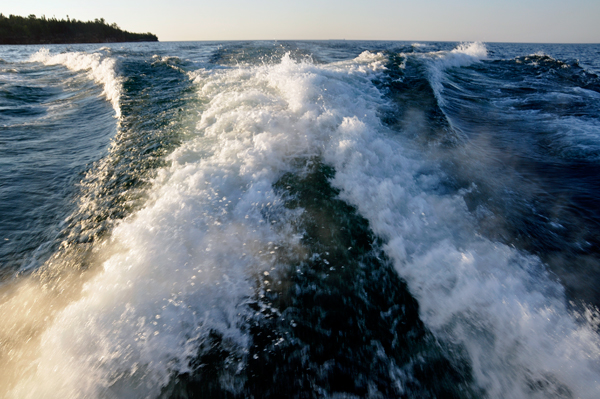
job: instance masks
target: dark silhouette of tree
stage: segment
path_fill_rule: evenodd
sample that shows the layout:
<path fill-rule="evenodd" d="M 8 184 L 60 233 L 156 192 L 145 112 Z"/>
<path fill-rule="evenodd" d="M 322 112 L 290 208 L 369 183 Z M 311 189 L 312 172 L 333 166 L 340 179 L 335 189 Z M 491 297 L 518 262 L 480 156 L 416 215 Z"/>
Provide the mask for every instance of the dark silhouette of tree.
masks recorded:
<path fill-rule="evenodd" d="M 26 17 L 11 15 L 7 17 L 0 13 L 0 44 L 46 44 L 69 43 L 98 43 L 125 42 L 158 41 L 157 36 L 151 33 L 133 33 L 120 29 L 115 22 L 109 25 L 103 18 L 85 22 L 69 18 L 65 19 L 47 18 L 43 15 L 39 19 L 33 13 Z"/>

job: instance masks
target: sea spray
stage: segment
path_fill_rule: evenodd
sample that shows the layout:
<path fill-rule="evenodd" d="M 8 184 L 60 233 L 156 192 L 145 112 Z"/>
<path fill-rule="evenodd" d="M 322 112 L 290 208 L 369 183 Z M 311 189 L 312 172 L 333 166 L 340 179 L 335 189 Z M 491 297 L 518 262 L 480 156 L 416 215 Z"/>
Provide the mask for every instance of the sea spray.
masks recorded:
<path fill-rule="evenodd" d="M 517 397 L 597 397 L 598 345 L 593 312 L 579 317 L 566 308 L 564 291 L 536 256 L 478 234 L 478 222 L 465 200 L 477 187 L 449 190 L 445 168 L 409 139 L 417 134 L 383 122 L 381 115 L 393 108 L 374 82 L 386 78 L 388 57 L 384 53 L 367 52 L 354 59 L 320 66 L 284 57 L 281 62 L 189 71 L 198 90 L 200 111 L 194 131 L 186 131 L 165 164 L 150 179 L 145 201 L 104 236 L 89 243 L 95 257 L 85 278 L 61 294 L 67 303 L 43 327 L 39 337 L 40 347 L 28 352 L 25 370 L 9 388 L 13 397 L 44 396 L 49 392 L 68 397 L 146 397 L 216 389 L 233 397 L 268 391 L 251 372 L 278 366 L 276 347 L 299 348 L 292 356 L 302 376 L 286 384 L 290 390 L 327 396 L 441 396 L 440 391 L 462 396 Z M 354 306 L 340 305 L 355 329 L 347 340 L 350 356 L 322 357 L 324 342 L 335 343 L 332 334 L 344 333 L 327 325 L 337 314 L 323 312 L 338 299 Z M 347 227 L 341 221 L 352 220 L 366 243 L 341 248 L 330 243 L 353 234 L 332 232 L 333 226 Z M 345 267 L 355 272 L 354 292 L 328 290 L 326 283 L 342 277 L 352 280 Z M 27 319 L 26 295 L 17 297 L 6 290 L 7 304 L 18 302 L 15 312 Z M 312 304 L 286 313 L 273 292 L 287 293 L 289 303 Z M 413 333 L 388 342 L 374 332 L 392 328 Z M 402 339 L 413 344 L 408 360 L 394 350 Z M 446 392 L 430 377 L 443 368 L 443 384 L 453 384 Z M 382 292 L 395 298 L 377 301 L 371 285 L 381 284 Z M 352 370 L 352 360 L 361 377 L 349 383 L 340 383 Z M 23 277 L 33 294 L 45 281 Z M 399 299 L 405 283 L 414 298 Z M 467 62 L 450 68 L 459 69 L 478 61 L 466 56 Z M 420 328 L 397 329 L 407 320 Z M 285 339 L 294 328 L 299 340 Z M 369 375 L 368 358 L 376 369 Z M 289 288 L 275 289 L 279 281 Z"/>
<path fill-rule="evenodd" d="M 115 70 L 116 66 L 116 62 L 114 58 L 105 56 L 98 52 L 92 54 L 81 52 L 71 52 L 56 54 L 52 54 L 47 48 L 43 48 L 30 57 L 30 61 L 37 62 L 41 62 L 47 65 L 63 65 L 72 70 L 77 71 L 87 71 L 95 82 L 103 85 L 104 89 L 103 93 L 107 99 L 112 105 L 115 111 L 117 119 L 121 116 L 121 112 L 119 104 L 119 99 L 121 91 L 121 80 L 118 76 Z"/>
<path fill-rule="evenodd" d="M 538 258 L 517 251 L 507 246 L 489 241 L 477 234 L 476 222 L 468 211 L 462 195 L 445 195 L 436 193 L 443 175 L 439 173 L 421 173 L 435 168 L 428 167 L 409 150 L 410 144 L 371 123 L 353 117 L 344 119 L 334 136 L 339 144 L 331 146 L 325 158 L 337 171 L 332 183 L 341 190 L 341 198 L 356 206 L 361 214 L 369 221 L 374 232 L 386 242 L 385 251 L 394 261 L 396 268 L 420 303 L 422 318 L 440 339 L 458 344 L 468 351 L 475 379 L 490 397 L 569 396 L 596 397 L 600 389 L 593 381 L 597 380 L 600 343 L 594 329 L 594 324 L 580 324 L 568 310 L 562 287 L 550 278 Z"/>

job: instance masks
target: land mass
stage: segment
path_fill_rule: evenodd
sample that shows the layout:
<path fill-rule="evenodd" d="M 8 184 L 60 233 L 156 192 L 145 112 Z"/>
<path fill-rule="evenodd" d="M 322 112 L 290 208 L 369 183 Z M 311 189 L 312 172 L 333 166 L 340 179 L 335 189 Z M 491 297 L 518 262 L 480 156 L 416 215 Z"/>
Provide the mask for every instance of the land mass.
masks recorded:
<path fill-rule="evenodd" d="M 44 16 L 38 18 L 33 14 L 26 17 L 11 15 L 7 17 L 0 13 L 0 44 L 57 44 L 90 43 L 134 42 L 151 41 L 158 41 L 157 36 L 151 33 L 132 33 L 122 30 L 114 23 L 109 25 L 103 18 L 85 22 L 67 18 L 59 20 L 55 18 L 48 19 Z"/>

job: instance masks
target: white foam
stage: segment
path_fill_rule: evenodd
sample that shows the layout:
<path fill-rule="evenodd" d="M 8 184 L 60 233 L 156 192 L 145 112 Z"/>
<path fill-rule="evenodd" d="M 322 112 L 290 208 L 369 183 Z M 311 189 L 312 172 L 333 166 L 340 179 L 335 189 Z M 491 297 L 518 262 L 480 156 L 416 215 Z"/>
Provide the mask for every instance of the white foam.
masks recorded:
<path fill-rule="evenodd" d="M 461 195 L 441 195 L 434 192 L 441 176 L 421 174 L 422 158 L 408 150 L 397 133 L 387 131 L 378 118 L 377 109 L 385 102 L 370 80 L 383 69 L 384 56 L 367 52 L 354 60 L 323 66 L 283 58 L 281 64 L 199 72 L 194 78 L 205 107 L 198 122 L 196 133 L 170 156 L 171 165 L 158 172 L 146 207 L 116 227 L 110 240 L 95 250 L 108 256 L 99 273 L 87 282 L 82 297 L 63 309 L 42 336 L 33 369 L 15 385 L 8 397 L 156 397 L 172 373 L 186 372 L 199 344 L 213 329 L 224 336 L 225 345 L 234 355 L 234 367 L 242 367 L 250 343 L 245 324 L 251 315 L 244 303 L 256 295 L 256 276 L 268 271 L 275 280 L 281 267 L 271 249 L 275 246 L 300 257 L 303 250 L 291 223 L 298 211 L 285 210 L 271 186 L 286 171 L 298 172 L 293 165 L 298 158 L 320 157 L 337 169 L 333 184 L 342 190 L 341 198 L 357 206 L 376 234 L 386 241 L 385 250 L 419 302 L 422 318 L 435 335 L 465 347 L 477 384 L 485 388 L 490 398 L 548 397 L 563 384 L 573 391 L 573 397 L 594 398 L 600 394 L 598 364 L 600 357 L 598 337 L 589 321 L 577 323 L 565 306 L 561 286 L 550 280 L 537 259 L 481 237 Z M 235 378 L 223 382 L 235 390 Z M 534 386 L 546 386 L 545 391 L 531 391 Z"/>
<path fill-rule="evenodd" d="M 443 84 L 445 77 L 445 71 L 450 68 L 465 67 L 487 58 L 487 49 L 484 43 L 478 42 L 462 43 L 454 49 L 450 51 L 443 51 L 433 52 L 417 55 L 425 61 L 428 68 L 429 76 L 428 78 L 440 106 L 445 105 L 445 100 L 442 95 L 443 89 Z"/>
<path fill-rule="evenodd" d="M 419 172 L 423 163 L 409 153 L 396 136 L 387 136 L 374 126 L 348 116 L 337 130 L 338 144 L 332 146 L 327 158 L 337 169 L 334 185 L 342 189 L 342 198 L 358 207 L 361 214 L 368 219 L 375 233 L 386 241 L 385 250 L 419 302 L 422 319 L 437 337 L 457 344 L 466 349 L 476 382 L 492 398 L 560 397 L 565 387 L 573 393 L 573 397 L 594 398 L 600 394 L 600 341 L 595 331 L 595 322 L 577 320 L 567 309 L 562 287 L 549 278 L 539 260 L 504 245 L 492 242 L 478 235 L 476 225 L 461 196 L 434 195 L 440 177 L 433 175 L 424 176 Z"/>
<path fill-rule="evenodd" d="M 99 53 L 71 52 L 56 54 L 51 54 L 48 49 L 42 48 L 30 57 L 30 61 L 43 63 L 47 65 L 63 65 L 74 71 L 88 71 L 90 77 L 96 82 L 102 85 L 104 89 L 103 93 L 107 100 L 111 102 L 118 118 L 121 114 L 119 103 L 122 87 L 121 78 L 117 76 L 115 59 L 106 57 Z"/>
<path fill-rule="evenodd" d="M 299 252 L 299 239 L 289 223 L 298 213 L 285 210 L 270 186 L 290 167 L 291 160 L 319 155 L 322 143 L 342 120 L 336 109 L 328 110 L 327 106 L 334 98 L 363 113 L 364 92 L 358 90 L 348 91 L 349 84 L 337 80 L 356 80 L 348 74 L 363 75 L 383 60 L 366 54 L 356 62 L 338 66 L 336 71 L 325 71 L 311 64 L 297 64 L 286 57 L 280 65 L 202 73 L 197 82 L 208 104 L 199 121 L 196 136 L 171 154 L 172 167 L 160 171 L 146 207 L 116 227 L 110 240 L 95 250 L 112 256 L 101 265 L 102 271 L 85 285 L 82 297 L 63 309 L 42 335 L 35 362 L 35 369 L 12 388 L 8 397 L 137 397 L 156 396 L 174 373 L 186 372 L 200 344 L 213 330 L 224 336 L 224 344 L 242 366 L 249 344 L 245 323 L 250 316 L 244 302 L 256 296 L 256 276 L 266 271 L 277 277 L 276 257 L 271 253 L 274 246 L 285 247 L 290 253 Z M 267 222 L 262 214 L 267 210 L 277 220 Z"/>

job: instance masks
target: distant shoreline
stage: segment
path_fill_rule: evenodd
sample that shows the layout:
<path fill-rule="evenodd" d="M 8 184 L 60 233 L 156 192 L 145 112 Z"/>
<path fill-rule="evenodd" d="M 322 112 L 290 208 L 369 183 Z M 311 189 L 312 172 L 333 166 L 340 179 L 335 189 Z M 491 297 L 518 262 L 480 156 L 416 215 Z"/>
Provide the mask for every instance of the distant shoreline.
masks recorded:
<path fill-rule="evenodd" d="M 158 37 L 151 33 L 132 33 L 121 29 L 114 23 L 109 25 L 103 18 L 85 22 L 67 18 L 59 20 L 55 18 L 48 19 L 44 16 L 37 18 L 34 14 L 27 17 L 11 15 L 7 17 L 0 13 L 0 44 L 12 45 L 61 44 L 108 43 L 137 42 L 158 42 Z"/>

